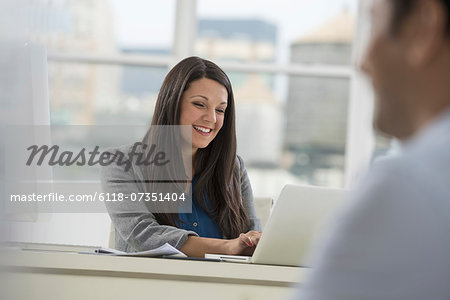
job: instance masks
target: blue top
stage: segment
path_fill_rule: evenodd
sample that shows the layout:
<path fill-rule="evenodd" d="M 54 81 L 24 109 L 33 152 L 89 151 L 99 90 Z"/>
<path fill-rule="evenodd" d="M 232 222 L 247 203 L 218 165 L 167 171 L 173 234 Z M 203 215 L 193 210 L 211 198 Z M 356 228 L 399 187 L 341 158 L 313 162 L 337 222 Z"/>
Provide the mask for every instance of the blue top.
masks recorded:
<path fill-rule="evenodd" d="M 192 213 L 179 213 L 178 216 L 182 222 L 176 222 L 179 228 L 196 232 L 200 237 L 215 238 L 223 238 L 222 232 L 220 228 L 217 224 L 211 217 L 202 207 L 198 202 L 193 192 L 192 193 Z M 211 202 L 209 197 L 205 192 L 204 195 L 205 204 L 208 209 L 211 209 Z M 197 175 L 193 176 L 191 190 L 194 191 L 194 187 L 197 180 Z"/>

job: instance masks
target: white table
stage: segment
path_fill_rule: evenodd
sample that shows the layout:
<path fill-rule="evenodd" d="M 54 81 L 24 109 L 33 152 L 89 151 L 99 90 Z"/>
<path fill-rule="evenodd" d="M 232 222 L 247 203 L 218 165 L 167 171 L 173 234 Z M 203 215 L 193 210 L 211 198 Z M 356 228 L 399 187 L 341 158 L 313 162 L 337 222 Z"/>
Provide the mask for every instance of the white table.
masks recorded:
<path fill-rule="evenodd" d="M 289 299 L 296 283 L 304 279 L 307 269 L 291 267 L 246 264 L 219 262 L 191 261 L 156 258 L 118 257 L 71 253 L 15 250 L 0 252 L 0 265 L 2 269 L 0 281 L 0 299 L 78 299 L 216 299 Z"/>

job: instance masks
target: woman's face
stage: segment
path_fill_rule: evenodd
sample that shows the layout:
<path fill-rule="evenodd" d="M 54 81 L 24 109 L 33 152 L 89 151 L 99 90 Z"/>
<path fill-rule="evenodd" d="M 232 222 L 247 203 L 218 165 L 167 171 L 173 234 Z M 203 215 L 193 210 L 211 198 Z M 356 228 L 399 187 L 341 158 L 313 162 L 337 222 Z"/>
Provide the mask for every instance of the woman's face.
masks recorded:
<path fill-rule="evenodd" d="M 228 94 L 226 88 L 216 81 L 206 78 L 201 78 L 190 83 L 189 87 L 183 94 L 181 102 L 180 125 L 187 125 L 192 126 L 192 149 L 194 154 L 198 148 L 204 148 L 208 146 L 210 142 L 214 139 L 223 125 L 225 112 L 227 105 Z"/>

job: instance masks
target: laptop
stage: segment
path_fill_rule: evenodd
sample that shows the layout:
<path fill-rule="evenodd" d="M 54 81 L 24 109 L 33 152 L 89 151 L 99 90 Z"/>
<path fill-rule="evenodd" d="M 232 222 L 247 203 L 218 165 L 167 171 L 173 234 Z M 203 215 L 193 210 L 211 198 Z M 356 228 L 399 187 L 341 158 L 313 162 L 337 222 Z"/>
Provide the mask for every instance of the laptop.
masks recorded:
<path fill-rule="evenodd" d="M 276 202 L 253 256 L 239 256 L 215 254 L 205 254 L 205 258 L 210 259 L 219 259 L 223 261 L 259 264 L 309 267 L 308 263 L 311 253 L 311 247 L 322 233 L 333 212 L 345 197 L 346 191 L 341 189 L 294 185 L 286 185 L 282 190 L 278 199 Z"/>

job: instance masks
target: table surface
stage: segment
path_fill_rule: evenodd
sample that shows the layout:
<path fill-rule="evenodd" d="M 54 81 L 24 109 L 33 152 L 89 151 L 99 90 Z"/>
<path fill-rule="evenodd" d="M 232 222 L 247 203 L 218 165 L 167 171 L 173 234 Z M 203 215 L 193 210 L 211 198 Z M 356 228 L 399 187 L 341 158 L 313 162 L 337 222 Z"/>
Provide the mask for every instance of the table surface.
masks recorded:
<path fill-rule="evenodd" d="M 222 262 L 201 261 L 138 257 L 126 257 L 64 252 L 24 250 L 1 250 L 0 255 L 0 269 L 5 276 L 2 285 L 10 288 L 11 295 L 17 299 L 46 299 L 57 296 L 66 299 L 78 299 L 82 296 L 100 299 L 108 299 L 112 297 L 140 297 L 150 292 L 159 299 L 172 299 L 182 297 L 186 299 L 211 299 L 206 292 L 215 293 L 215 299 L 284 299 L 293 291 L 293 287 L 302 282 L 308 272 L 307 268 Z M 96 290 L 90 290 L 89 286 L 96 286 Z M 84 285 L 83 294 L 79 292 Z M 205 290 L 205 294 L 198 293 Z"/>
<path fill-rule="evenodd" d="M 219 281 L 224 279 L 240 281 L 267 281 L 271 284 L 279 285 L 294 284 L 302 280 L 308 269 L 295 267 L 251 264 L 186 260 L 140 257 L 126 257 L 65 252 L 18 250 L 1 251 L 0 260 L 0 265 L 8 270 L 25 270 L 29 269 L 54 270 L 70 270 L 75 273 L 82 271 L 103 272 L 113 272 L 122 276 L 134 274 L 194 277 L 198 280 Z"/>

